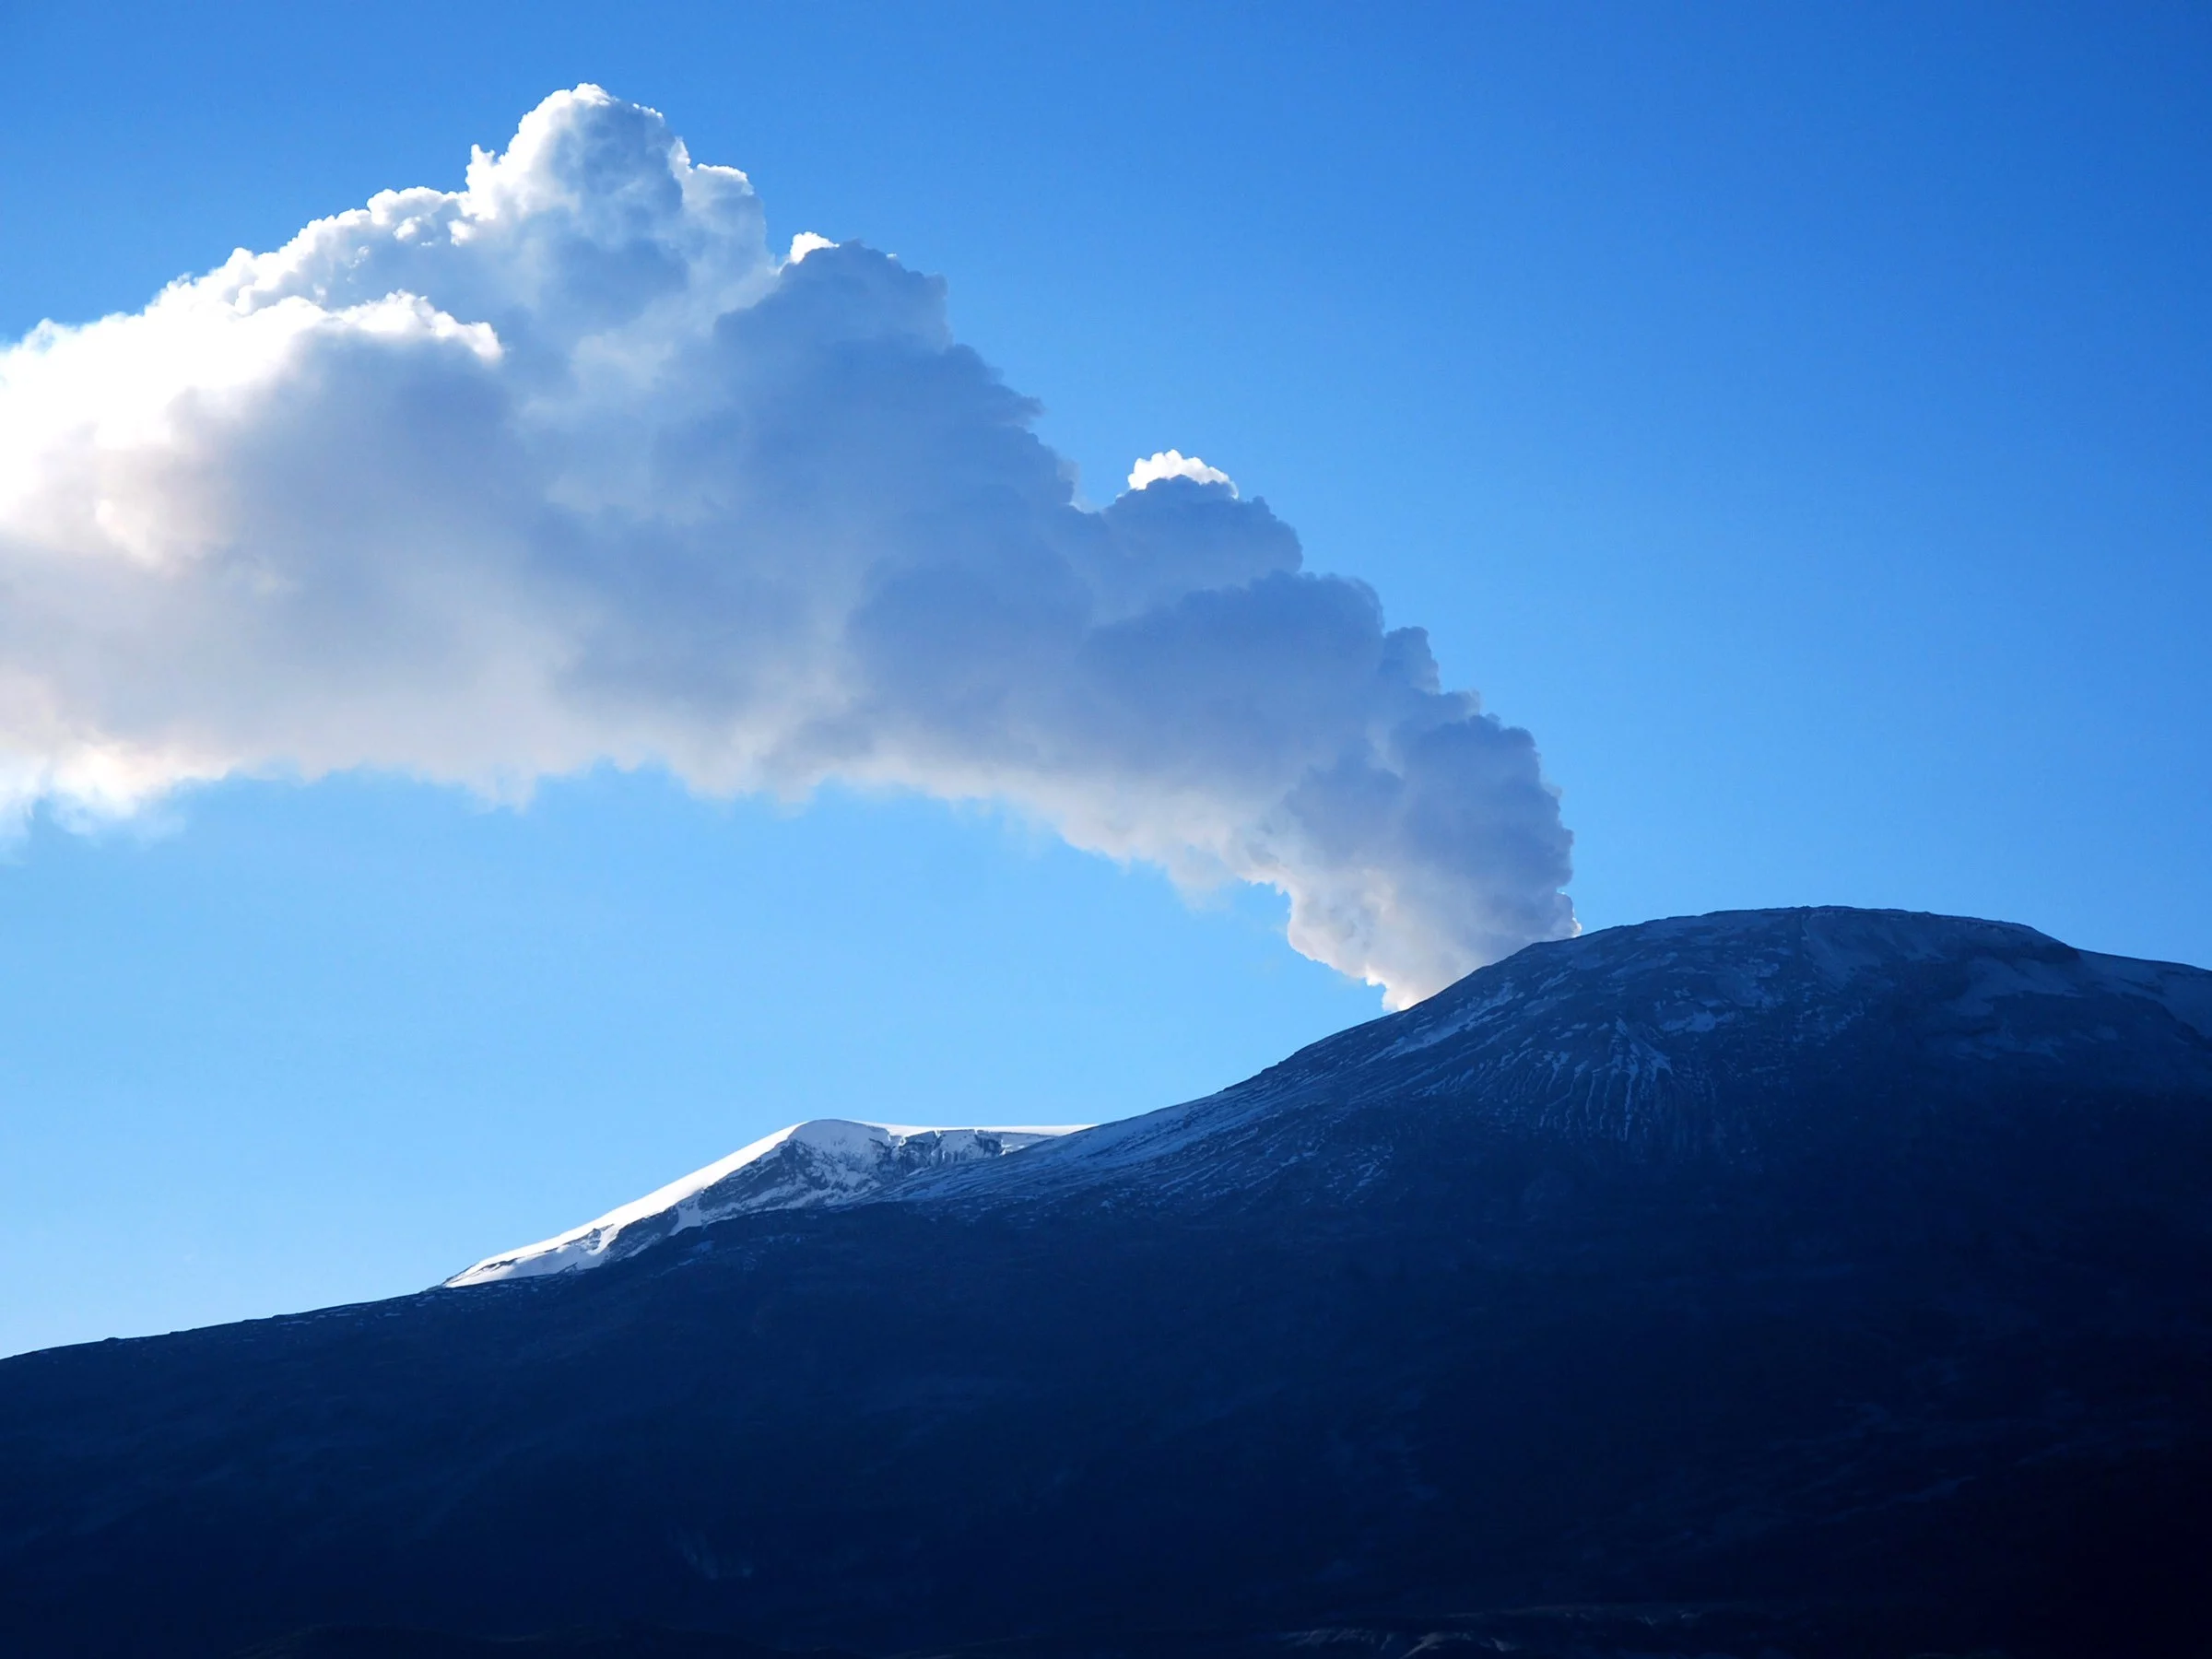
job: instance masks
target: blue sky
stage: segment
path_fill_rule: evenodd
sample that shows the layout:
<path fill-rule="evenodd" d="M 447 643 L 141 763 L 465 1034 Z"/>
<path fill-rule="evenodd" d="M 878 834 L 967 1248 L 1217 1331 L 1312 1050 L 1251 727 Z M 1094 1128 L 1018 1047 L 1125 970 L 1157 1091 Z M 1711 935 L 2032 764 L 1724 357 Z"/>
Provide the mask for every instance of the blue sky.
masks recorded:
<path fill-rule="evenodd" d="M 1584 927 L 1744 904 L 1878 903 L 2018 919 L 2088 947 L 2212 962 L 2212 771 L 2205 620 L 2212 615 L 2212 27 L 2184 8 L 1537 9 L 668 7 L 643 23 L 587 7 L 170 10 L 0 5 L 0 59 L 17 66 L 0 140 L 0 337 L 142 307 L 160 286 L 399 185 L 459 189 L 471 144 L 499 149 L 546 94 L 587 79 L 663 111 L 696 160 L 745 168 L 779 246 L 801 229 L 867 243 L 947 281 L 953 330 L 1044 410 L 1036 429 L 1102 505 L 1136 457 L 1172 446 L 1224 468 L 1299 532 L 1308 566 L 1371 582 L 1391 624 L 1425 627 L 1443 679 L 1534 735 L 1575 842 L 1571 895 Z M 0 1199 L 16 1238 L 0 1300 L 0 1351 L 393 1293 L 575 1222 L 799 1116 L 1057 1122 L 1122 1115 L 1216 1088 L 1381 1006 L 1376 994 L 1288 947 L 1280 898 L 1235 885 L 1192 905 L 1160 874 L 1070 849 L 1031 814 L 832 784 L 812 805 L 701 798 L 661 772 L 594 770 L 512 808 L 383 771 L 307 785 L 251 777 L 167 794 L 128 821 L 87 830 L 41 807 L 0 867 Z"/>

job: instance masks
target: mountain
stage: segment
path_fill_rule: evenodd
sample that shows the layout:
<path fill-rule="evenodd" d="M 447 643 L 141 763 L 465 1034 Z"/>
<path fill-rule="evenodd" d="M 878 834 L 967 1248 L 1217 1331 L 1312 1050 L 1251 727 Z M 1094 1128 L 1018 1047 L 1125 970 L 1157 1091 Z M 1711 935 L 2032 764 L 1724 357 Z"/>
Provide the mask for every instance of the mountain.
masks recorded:
<path fill-rule="evenodd" d="M 612 1654 L 721 1638 L 878 1654 L 1250 1656 L 1317 1649 L 1349 1659 L 1425 1653 L 1862 1659 L 1937 1653 L 2165 1655 L 2206 1645 L 2199 1582 L 2212 1524 L 2212 973 L 2080 952 L 2018 926 L 1891 912 L 1799 909 L 1669 921 L 1532 947 L 1414 1008 L 1329 1039 L 1218 1096 L 989 1157 L 930 1159 L 833 1200 L 618 1232 L 595 1269 L 482 1278 L 383 1303 L 0 1361 L 0 1651 L 31 1659 L 370 1652 L 328 1641 L 421 1643 L 585 1630 Z"/>
<path fill-rule="evenodd" d="M 737 1215 L 849 1204 L 884 1197 L 899 1185 L 924 1172 L 1002 1156 L 1083 1126 L 1077 1125 L 990 1128 L 923 1128 L 822 1118 L 791 1125 L 600 1218 L 542 1241 L 485 1258 L 445 1282 L 454 1288 L 595 1266 L 620 1260 L 685 1231 Z"/>

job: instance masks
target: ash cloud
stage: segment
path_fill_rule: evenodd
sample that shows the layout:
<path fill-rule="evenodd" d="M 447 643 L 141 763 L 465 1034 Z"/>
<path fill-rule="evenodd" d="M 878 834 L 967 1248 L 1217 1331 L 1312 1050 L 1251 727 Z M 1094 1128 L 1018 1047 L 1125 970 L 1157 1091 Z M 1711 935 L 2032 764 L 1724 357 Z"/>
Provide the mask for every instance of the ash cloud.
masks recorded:
<path fill-rule="evenodd" d="M 1293 947 L 1408 1004 L 1530 941 L 1570 934 L 1569 837 L 1528 735 L 1483 714 L 1473 692 L 1443 690 L 1422 631 L 1389 629 L 1365 584 L 1305 571 L 1294 532 L 1216 469 L 1170 449 L 1135 464 L 1128 491 L 1099 512 L 1077 504 L 1069 467 L 1031 432 L 1036 409 L 949 334 L 941 283 L 866 247 L 803 236 L 779 254 L 745 175 L 693 162 L 658 114 L 587 86 L 546 100 L 500 154 L 475 153 L 463 191 L 399 190 L 167 289 L 142 312 L 38 330 L 0 353 L 0 809 L 126 813 L 192 780 L 382 768 L 519 799 L 535 780 L 603 764 L 668 767 L 698 791 L 803 793 L 829 779 L 1008 803 L 1089 851 L 1156 864 L 1190 887 L 1240 879 L 1287 893 Z"/>

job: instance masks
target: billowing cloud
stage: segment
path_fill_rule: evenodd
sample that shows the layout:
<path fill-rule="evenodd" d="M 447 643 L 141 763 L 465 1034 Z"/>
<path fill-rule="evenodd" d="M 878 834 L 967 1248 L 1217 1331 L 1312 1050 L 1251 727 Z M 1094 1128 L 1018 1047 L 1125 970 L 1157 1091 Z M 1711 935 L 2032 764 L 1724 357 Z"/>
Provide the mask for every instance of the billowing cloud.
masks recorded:
<path fill-rule="evenodd" d="M 1155 482 L 1172 477 L 1182 477 L 1203 485 L 1227 486 L 1232 495 L 1236 493 L 1233 482 L 1226 473 L 1206 464 L 1197 456 L 1183 456 L 1179 450 L 1171 449 L 1136 461 L 1128 477 L 1127 483 L 1130 489 L 1141 489 Z"/>
<path fill-rule="evenodd" d="M 1077 505 L 1068 466 L 1032 434 L 1035 408 L 949 334 L 941 283 L 866 247 L 803 235 L 779 256 L 745 175 L 692 162 L 658 114 L 583 86 L 531 112 L 503 155 L 475 154 L 462 191 L 400 190 L 167 289 L 142 312 L 38 330 L 0 354 L 0 807 L 126 812 L 189 780 L 379 767 L 519 797 L 534 780 L 598 765 L 666 766 L 700 791 L 802 793 L 829 779 L 1011 803 L 1087 850 L 1159 864 L 1182 882 L 1255 881 L 1289 895 L 1293 946 L 1408 1003 L 1529 941 L 1570 933 L 1568 838 L 1529 735 L 1481 714 L 1473 693 L 1442 690 L 1423 633 L 1388 629 L 1367 586 L 1304 571 L 1295 534 L 1216 468 L 1168 450 L 1136 465 L 1130 490 L 1099 512 Z"/>

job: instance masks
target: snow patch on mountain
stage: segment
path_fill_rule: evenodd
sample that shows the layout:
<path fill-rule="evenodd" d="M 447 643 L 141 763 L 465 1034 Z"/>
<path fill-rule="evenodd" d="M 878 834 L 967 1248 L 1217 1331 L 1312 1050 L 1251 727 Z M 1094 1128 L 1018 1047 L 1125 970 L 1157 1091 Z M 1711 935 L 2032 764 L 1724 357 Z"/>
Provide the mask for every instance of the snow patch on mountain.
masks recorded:
<path fill-rule="evenodd" d="M 679 1232 L 733 1216 L 772 1210 L 818 1207 L 866 1201 L 924 1171 L 1002 1157 L 1088 1125 L 1035 1125 L 943 1128 L 819 1118 L 787 1126 L 588 1223 L 533 1244 L 488 1257 L 444 1282 L 449 1288 L 588 1268 L 620 1259 Z"/>

